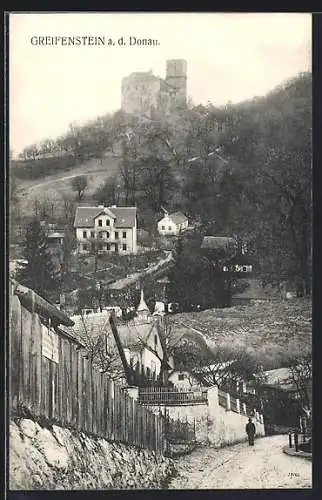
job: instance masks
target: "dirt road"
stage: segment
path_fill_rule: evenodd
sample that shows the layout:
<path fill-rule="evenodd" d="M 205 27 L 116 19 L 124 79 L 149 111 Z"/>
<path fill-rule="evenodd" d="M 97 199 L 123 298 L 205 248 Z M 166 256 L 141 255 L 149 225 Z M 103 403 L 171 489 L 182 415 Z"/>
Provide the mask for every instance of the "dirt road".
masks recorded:
<path fill-rule="evenodd" d="M 287 436 L 274 436 L 257 439 L 253 448 L 249 446 L 247 442 L 220 449 L 205 447 L 197 449 L 191 454 L 177 459 L 176 463 L 179 475 L 171 481 L 168 487 L 170 489 L 234 489 L 297 488 L 312 488 L 312 463 L 308 460 L 287 455 L 283 453 L 282 449 L 287 443 Z"/>

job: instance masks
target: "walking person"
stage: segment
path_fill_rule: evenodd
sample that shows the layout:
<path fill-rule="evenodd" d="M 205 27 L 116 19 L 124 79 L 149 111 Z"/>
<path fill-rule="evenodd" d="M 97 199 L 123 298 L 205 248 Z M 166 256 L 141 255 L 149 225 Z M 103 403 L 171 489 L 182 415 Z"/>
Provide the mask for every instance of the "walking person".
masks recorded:
<path fill-rule="evenodd" d="M 248 441 L 250 446 L 253 446 L 254 444 L 254 440 L 256 429 L 254 423 L 253 423 L 251 418 L 249 418 L 249 420 L 247 424 L 246 425 L 246 432 L 248 436 Z"/>

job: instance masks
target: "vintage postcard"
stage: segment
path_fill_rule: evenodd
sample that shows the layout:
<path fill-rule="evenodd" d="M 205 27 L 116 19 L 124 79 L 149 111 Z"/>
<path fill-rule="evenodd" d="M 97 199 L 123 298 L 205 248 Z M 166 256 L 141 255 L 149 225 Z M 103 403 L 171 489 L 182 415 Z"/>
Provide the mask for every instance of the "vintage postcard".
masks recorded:
<path fill-rule="evenodd" d="M 10 104 L 9 213 L 10 265 L 9 288 L 9 490 L 72 490 L 189 489 L 312 489 L 312 354 L 311 350 L 312 206 L 312 131 L 311 14 L 149 13 L 9 13 L 9 95 Z"/>

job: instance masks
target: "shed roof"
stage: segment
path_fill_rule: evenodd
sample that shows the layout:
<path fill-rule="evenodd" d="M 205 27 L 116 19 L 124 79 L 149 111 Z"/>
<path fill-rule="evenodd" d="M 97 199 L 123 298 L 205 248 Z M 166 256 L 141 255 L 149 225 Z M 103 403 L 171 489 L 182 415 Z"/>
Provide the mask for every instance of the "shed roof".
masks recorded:
<path fill-rule="evenodd" d="M 237 251 L 237 244 L 234 238 L 228 237 L 204 236 L 201 246 L 201 249 L 206 251 L 213 252 L 219 256 L 232 258 L 236 255 Z"/>
<path fill-rule="evenodd" d="M 116 228 L 130 228 L 135 225 L 136 215 L 136 207 L 107 207 L 103 210 L 102 207 L 87 207 L 81 206 L 76 209 L 74 224 L 74 228 L 90 227 L 94 226 L 95 218 L 103 212 L 107 214 L 116 220 L 114 224 Z"/>
<path fill-rule="evenodd" d="M 291 375 L 290 369 L 286 367 L 275 369 L 264 372 L 266 378 L 265 385 L 270 386 L 278 386 L 282 389 L 287 390 L 295 390 L 296 388 L 294 382 L 290 379 Z"/>

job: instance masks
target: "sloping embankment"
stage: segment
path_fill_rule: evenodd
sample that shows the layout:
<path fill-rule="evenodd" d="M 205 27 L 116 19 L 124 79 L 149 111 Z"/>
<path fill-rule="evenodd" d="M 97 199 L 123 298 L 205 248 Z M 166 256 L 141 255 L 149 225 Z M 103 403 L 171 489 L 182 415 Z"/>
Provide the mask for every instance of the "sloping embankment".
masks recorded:
<path fill-rule="evenodd" d="M 175 466 L 171 459 L 159 456 L 149 450 L 142 450 L 119 443 L 109 442 L 100 438 L 89 437 L 82 433 L 76 432 L 54 425 L 50 428 L 43 428 L 37 423 L 29 419 L 22 420 L 10 423 L 9 451 L 10 489 L 17 490 L 23 489 L 28 490 L 43 489 L 50 490 L 123 489 L 138 489 L 161 488 L 165 483 L 175 472 Z"/>

